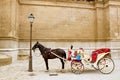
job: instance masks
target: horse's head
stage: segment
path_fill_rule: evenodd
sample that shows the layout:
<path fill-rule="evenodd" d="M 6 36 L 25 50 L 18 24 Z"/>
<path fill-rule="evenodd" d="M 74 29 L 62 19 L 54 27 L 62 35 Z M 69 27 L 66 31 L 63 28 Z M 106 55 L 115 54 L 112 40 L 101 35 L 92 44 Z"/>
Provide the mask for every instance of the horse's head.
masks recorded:
<path fill-rule="evenodd" d="M 46 47 L 45 47 L 37 41 L 33 47 L 32 48 L 32 49 L 35 53 L 35 49 L 38 48 L 39 48 L 40 52 L 43 53 L 44 53 L 44 51 Z"/>
<path fill-rule="evenodd" d="M 35 49 L 38 48 L 39 48 L 39 42 L 36 42 L 34 46 L 33 45 L 32 49 L 35 53 Z"/>

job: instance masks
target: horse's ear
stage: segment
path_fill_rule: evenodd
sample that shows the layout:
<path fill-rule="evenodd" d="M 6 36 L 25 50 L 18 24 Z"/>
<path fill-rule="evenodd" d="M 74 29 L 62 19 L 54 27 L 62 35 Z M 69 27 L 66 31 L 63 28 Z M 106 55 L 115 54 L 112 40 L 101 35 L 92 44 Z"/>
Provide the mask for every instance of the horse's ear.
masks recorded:
<path fill-rule="evenodd" d="M 37 45 L 39 43 L 37 40 Z"/>

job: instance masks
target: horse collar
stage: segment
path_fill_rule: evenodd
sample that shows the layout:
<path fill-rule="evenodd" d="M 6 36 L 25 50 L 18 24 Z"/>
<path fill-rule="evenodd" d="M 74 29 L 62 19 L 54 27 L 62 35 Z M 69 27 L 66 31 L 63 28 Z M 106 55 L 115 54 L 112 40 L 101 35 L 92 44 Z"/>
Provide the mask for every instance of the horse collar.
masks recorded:
<path fill-rule="evenodd" d="M 51 53 L 51 48 L 46 48 L 44 49 L 45 53 Z"/>

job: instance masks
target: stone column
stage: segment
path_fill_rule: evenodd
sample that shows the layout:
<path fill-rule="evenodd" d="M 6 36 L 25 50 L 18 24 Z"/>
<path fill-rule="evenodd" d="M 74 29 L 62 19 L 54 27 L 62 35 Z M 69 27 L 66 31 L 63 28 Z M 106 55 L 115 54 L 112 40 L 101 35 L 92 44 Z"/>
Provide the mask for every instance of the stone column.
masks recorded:
<path fill-rule="evenodd" d="M 107 17 L 109 12 L 107 11 L 109 11 L 107 6 L 106 8 L 102 1 L 101 2 L 99 1 L 95 3 L 96 9 L 96 20 L 97 34 L 97 40 L 100 41 L 105 41 L 109 39 L 109 21 L 108 17 Z"/>
<path fill-rule="evenodd" d="M 110 6 L 110 31 L 111 33 L 110 32 L 111 40 L 120 40 L 120 5 L 113 5 L 115 6 Z"/>
<path fill-rule="evenodd" d="M 17 37 L 19 36 L 17 34 L 18 30 L 17 32 L 18 26 L 18 17 L 17 19 L 18 10 L 17 6 L 19 5 L 17 5 L 18 1 L 16 0 L 1 0 L 0 5 L 0 53 L 3 53 L 11 56 L 14 57 L 13 60 L 14 61 L 17 55 L 16 53 L 17 53 L 16 47 L 17 49 L 18 45 L 18 41 Z"/>

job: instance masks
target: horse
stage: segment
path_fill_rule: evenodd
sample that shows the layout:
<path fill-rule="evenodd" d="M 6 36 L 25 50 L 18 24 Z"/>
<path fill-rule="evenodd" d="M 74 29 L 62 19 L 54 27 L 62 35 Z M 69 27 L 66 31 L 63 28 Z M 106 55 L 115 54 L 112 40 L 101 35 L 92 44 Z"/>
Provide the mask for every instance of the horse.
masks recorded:
<path fill-rule="evenodd" d="M 36 48 L 39 48 L 39 50 L 40 51 L 43 58 L 43 57 L 46 65 L 46 71 L 49 71 L 49 66 L 48 66 L 48 59 L 55 59 L 55 58 L 59 58 L 62 64 L 62 70 L 64 70 L 64 60 L 62 58 L 66 59 L 66 52 L 63 49 L 57 48 L 57 49 L 51 49 L 51 48 L 47 48 L 38 42 L 35 43 L 34 46 L 32 47 L 32 49 L 35 52 L 35 50 Z M 54 53 L 55 55 L 51 54 Z M 58 55 L 58 56 L 55 56 Z M 59 57 L 58 57 L 59 56 Z"/>

